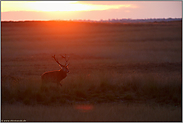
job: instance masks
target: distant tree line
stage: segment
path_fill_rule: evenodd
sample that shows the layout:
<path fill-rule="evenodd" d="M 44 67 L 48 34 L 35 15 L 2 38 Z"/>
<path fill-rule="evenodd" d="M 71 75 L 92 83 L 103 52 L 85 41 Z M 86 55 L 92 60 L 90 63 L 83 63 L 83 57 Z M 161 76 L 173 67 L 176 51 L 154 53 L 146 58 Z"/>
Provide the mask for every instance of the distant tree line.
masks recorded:
<path fill-rule="evenodd" d="M 98 21 L 92 20 L 73 20 L 71 21 L 84 22 L 109 22 L 114 23 L 112 22 L 117 23 L 133 23 L 148 22 L 162 22 L 177 21 L 182 21 L 182 18 L 149 18 L 147 19 L 114 19 L 102 20 L 102 19 Z"/>
<path fill-rule="evenodd" d="M 89 19 L 87 20 L 83 19 L 85 20 L 80 19 L 76 20 L 48 20 L 46 21 L 57 22 L 94 22 L 99 23 L 97 22 L 101 23 L 105 22 L 103 23 L 135 23 L 150 22 L 163 22 L 178 21 L 182 21 L 182 18 L 149 18 L 147 19 L 115 19 L 101 20 L 103 19 L 99 20 L 89 20 Z M 1 21 L 6 23 L 7 22 L 41 22 L 41 20 L 27 20 L 23 21 Z"/>

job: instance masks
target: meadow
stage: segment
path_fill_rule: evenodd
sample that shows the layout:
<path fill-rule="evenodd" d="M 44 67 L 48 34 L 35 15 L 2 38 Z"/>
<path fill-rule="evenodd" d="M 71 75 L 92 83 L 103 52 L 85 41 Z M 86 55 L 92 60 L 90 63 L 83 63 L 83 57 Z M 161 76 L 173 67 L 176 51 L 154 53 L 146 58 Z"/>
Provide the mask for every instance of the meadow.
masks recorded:
<path fill-rule="evenodd" d="M 182 93 L 182 22 L 134 23 L 130 24 L 112 23 L 100 23 L 56 21 L 28 21 L 26 22 L 1 22 L 1 98 L 2 120 L 11 119 L 24 119 L 28 121 L 181 121 Z M 59 67 L 52 57 L 55 54 L 59 61 L 64 64 L 64 60 L 59 55 L 66 54 L 70 56 L 69 74 L 62 82 L 62 87 L 58 87 L 56 84 L 52 83 L 45 86 L 41 86 L 41 76 L 45 71 L 59 70 Z M 96 108 L 90 109 L 92 113 L 87 115 L 86 112 L 75 112 L 77 116 L 73 117 L 69 115 L 74 109 L 73 107 L 79 104 L 89 104 Z M 50 116 L 46 113 L 42 115 L 31 116 L 30 114 L 39 110 L 39 115 L 43 112 L 52 112 L 52 114 L 56 114 L 58 108 L 64 111 L 65 115 L 61 118 L 57 115 Z M 121 113 L 130 110 L 128 117 L 121 117 Z M 118 110 L 123 106 L 124 110 Z M 93 116 L 103 114 L 105 116 Z M 18 110 L 22 113 L 17 114 Z M 108 117 L 109 113 L 111 117 Z"/>

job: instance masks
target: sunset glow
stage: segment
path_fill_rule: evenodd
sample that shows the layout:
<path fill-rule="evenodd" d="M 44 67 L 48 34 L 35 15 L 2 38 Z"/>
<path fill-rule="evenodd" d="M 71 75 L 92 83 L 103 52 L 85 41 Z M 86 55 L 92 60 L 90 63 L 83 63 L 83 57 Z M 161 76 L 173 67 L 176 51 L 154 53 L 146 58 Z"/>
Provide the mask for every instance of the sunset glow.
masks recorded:
<path fill-rule="evenodd" d="M 23 1 L 19 2 L 9 1 L 3 1 L 2 4 L 3 4 L 2 8 L 2 12 L 15 11 L 42 11 L 46 12 L 57 11 L 83 11 L 100 10 L 116 9 L 123 8 L 135 8 L 137 7 L 130 4 L 116 5 L 110 5 L 112 6 L 106 5 L 102 5 L 84 4 L 80 3 L 77 1 Z"/>
<path fill-rule="evenodd" d="M 30 20 L 84 20 L 97 20 L 114 19 L 129 18 L 133 19 L 156 18 L 182 18 L 182 2 L 180 1 L 1 1 L 1 19 L 2 21 L 6 21 L 13 20 L 11 21 Z"/>

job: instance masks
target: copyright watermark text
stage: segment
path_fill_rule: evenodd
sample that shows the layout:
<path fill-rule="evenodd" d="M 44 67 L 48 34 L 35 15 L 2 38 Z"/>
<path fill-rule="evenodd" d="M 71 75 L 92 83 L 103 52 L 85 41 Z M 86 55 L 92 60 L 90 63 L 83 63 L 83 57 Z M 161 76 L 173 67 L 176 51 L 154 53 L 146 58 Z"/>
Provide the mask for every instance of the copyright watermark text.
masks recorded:
<path fill-rule="evenodd" d="M 26 122 L 26 120 L 1 120 L 1 122 Z"/>

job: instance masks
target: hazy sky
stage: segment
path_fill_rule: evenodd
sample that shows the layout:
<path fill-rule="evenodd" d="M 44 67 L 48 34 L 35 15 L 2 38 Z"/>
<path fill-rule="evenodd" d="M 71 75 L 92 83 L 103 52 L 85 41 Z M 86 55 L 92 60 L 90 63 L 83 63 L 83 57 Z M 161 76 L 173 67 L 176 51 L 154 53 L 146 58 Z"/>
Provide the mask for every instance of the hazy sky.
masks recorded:
<path fill-rule="evenodd" d="M 157 18 L 182 18 L 182 1 L 1 1 L 1 19 L 2 21 L 6 21 L 13 20 L 11 21 L 26 20 L 68 20 L 72 19 L 73 20 L 77 19 L 94 20 L 99 20 L 104 19 L 102 20 L 111 19 L 116 19 L 129 18 L 134 19 Z"/>

